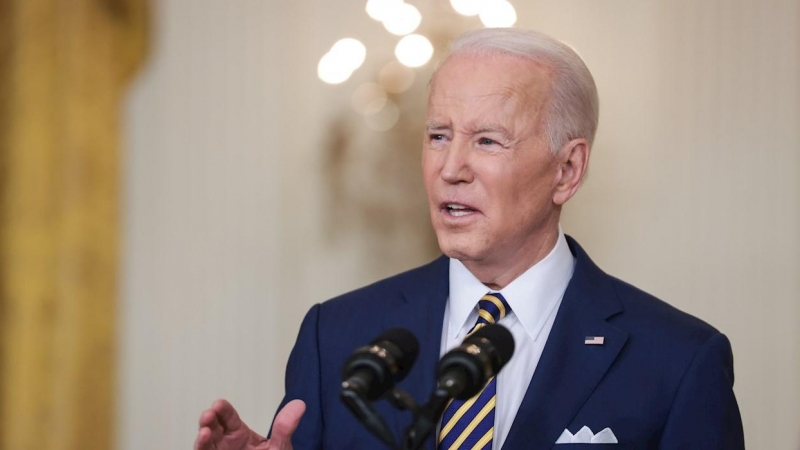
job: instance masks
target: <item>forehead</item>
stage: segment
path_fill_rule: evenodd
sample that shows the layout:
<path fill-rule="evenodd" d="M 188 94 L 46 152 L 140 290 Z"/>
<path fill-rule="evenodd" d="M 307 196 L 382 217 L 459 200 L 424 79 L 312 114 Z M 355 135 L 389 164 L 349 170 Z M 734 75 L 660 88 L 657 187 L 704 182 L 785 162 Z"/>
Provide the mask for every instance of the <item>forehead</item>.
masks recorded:
<path fill-rule="evenodd" d="M 505 55 L 477 56 L 459 56 L 450 57 L 440 68 L 431 82 L 428 104 L 428 116 L 444 114 L 466 114 L 476 118 L 489 115 L 491 119 L 503 119 L 505 115 L 525 115 L 535 118 L 547 102 L 550 91 L 552 72 L 547 64 L 522 57 Z"/>

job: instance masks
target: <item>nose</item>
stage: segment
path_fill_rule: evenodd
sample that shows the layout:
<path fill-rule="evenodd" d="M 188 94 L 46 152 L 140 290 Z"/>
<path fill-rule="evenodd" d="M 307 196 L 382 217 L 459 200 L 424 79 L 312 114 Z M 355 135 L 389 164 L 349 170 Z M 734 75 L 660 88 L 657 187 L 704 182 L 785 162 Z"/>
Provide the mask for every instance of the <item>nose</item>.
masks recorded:
<path fill-rule="evenodd" d="M 447 148 L 441 172 L 441 178 L 448 183 L 452 184 L 465 183 L 469 183 L 473 181 L 474 175 L 471 169 L 469 159 L 470 153 L 470 149 L 465 139 L 460 139 L 456 137 Z"/>

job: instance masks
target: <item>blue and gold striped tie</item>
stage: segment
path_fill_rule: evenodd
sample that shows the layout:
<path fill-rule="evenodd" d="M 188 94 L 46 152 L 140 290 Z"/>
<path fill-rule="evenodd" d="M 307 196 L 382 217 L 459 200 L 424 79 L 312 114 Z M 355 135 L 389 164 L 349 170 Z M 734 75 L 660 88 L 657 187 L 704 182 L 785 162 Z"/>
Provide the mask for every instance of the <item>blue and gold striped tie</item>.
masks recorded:
<path fill-rule="evenodd" d="M 439 439 L 439 450 L 452 450 L 469 449 L 473 450 L 490 449 L 493 438 L 496 398 L 496 379 L 493 377 L 479 394 L 465 401 L 456 399 L 452 401 L 445 411 L 442 417 L 442 424 Z M 484 296 L 479 302 L 479 316 L 477 322 L 467 336 L 488 324 L 494 324 L 504 317 L 512 309 L 500 293 L 491 293 Z"/>

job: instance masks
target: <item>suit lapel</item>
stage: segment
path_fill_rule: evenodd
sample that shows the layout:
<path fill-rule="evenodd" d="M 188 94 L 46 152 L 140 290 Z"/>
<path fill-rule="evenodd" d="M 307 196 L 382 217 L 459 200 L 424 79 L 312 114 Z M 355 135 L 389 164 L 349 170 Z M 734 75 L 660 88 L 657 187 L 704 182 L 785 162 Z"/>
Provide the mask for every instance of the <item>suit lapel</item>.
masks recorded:
<path fill-rule="evenodd" d="M 568 286 L 538 365 L 503 447 L 507 449 L 528 448 L 551 448 L 611 366 L 627 340 L 627 333 L 609 324 L 606 319 L 623 311 L 609 282 L 610 277 L 597 268 L 574 240 L 568 237 L 570 247 L 577 261 L 573 277 Z M 604 345 L 584 345 L 585 336 L 604 336 Z"/>
<path fill-rule="evenodd" d="M 445 307 L 449 292 L 449 259 L 443 256 L 411 275 L 401 288 L 402 298 L 396 308 L 386 308 L 387 314 L 384 320 L 385 325 L 384 329 L 394 327 L 406 328 L 416 336 L 420 343 L 420 352 L 414 366 L 405 379 L 398 386 L 412 396 L 418 403 L 423 404 L 434 389 L 436 380 L 435 371 L 440 355 L 440 346 Z M 404 431 L 413 421 L 410 413 L 402 413 L 395 411 L 393 419 L 396 436 L 402 438 Z M 426 448 L 435 449 L 433 439 L 429 439 Z"/>

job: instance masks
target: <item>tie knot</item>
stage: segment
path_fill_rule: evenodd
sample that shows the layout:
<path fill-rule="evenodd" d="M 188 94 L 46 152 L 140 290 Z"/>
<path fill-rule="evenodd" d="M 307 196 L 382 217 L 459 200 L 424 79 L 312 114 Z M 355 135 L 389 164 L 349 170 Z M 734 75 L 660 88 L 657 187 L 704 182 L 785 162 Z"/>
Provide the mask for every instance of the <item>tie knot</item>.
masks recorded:
<path fill-rule="evenodd" d="M 499 293 L 488 293 L 478 302 L 479 312 L 479 317 L 477 322 L 472 331 L 488 324 L 494 324 L 507 315 L 511 310 L 510 306 L 503 296 Z"/>

